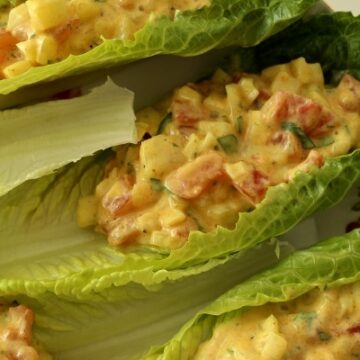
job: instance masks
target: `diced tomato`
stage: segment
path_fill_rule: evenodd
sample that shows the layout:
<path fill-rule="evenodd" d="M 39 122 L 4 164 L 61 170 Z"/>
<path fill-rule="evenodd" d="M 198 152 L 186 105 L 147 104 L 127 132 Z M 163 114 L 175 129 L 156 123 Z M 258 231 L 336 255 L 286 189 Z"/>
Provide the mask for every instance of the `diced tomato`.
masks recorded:
<path fill-rule="evenodd" d="M 52 32 L 53 35 L 56 40 L 59 44 L 62 44 L 66 42 L 77 27 L 79 27 L 80 23 L 80 19 L 73 19 L 68 22 L 62 25 L 55 28 Z"/>
<path fill-rule="evenodd" d="M 116 246 L 119 245 L 127 244 L 137 237 L 140 233 L 140 230 L 137 228 L 136 223 L 134 216 L 122 216 L 115 220 L 117 221 L 114 227 L 112 224 L 112 229 L 109 235 L 108 239 L 109 243 Z"/>
<path fill-rule="evenodd" d="M 187 127 L 195 125 L 199 121 L 207 118 L 207 113 L 206 109 L 202 106 L 198 106 L 194 104 L 190 101 L 184 100 L 175 100 L 172 105 L 172 110 L 173 118 L 177 126 L 183 126 Z"/>
<path fill-rule="evenodd" d="M 329 128 L 336 126 L 337 122 L 333 115 L 321 105 L 310 99 L 282 91 L 276 93 L 266 102 L 261 110 L 264 118 L 269 124 L 269 125 L 280 124 L 285 121 L 288 122 L 293 122 L 303 129 L 308 136 L 320 136 L 329 131 Z"/>
<path fill-rule="evenodd" d="M 264 197 L 269 186 L 270 186 L 270 182 L 267 176 L 263 173 L 258 170 L 254 169 L 247 180 L 241 183 L 234 183 L 235 188 L 247 198 L 252 204 L 256 204 L 260 202 Z"/>
<path fill-rule="evenodd" d="M 165 182 L 165 186 L 172 192 L 182 198 L 187 199 L 192 199 L 197 197 L 210 186 L 213 181 L 224 174 L 223 167 L 223 158 L 220 154 L 213 152 L 199 156 L 197 159 L 182 166 L 168 175 Z"/>
<path fill-rule="evenodd" d="M 187 218 L 187 219 L 179 225 L 168 228 L 170 235 L 171 236 L 176 237 L 187 238 L 190 232 L 190 231 L 197 230 L 198 226 L 194 220 L 188 217 Z"/>
<path fill-rule="evenodd" d="M 9 321 L 10 327 L 9 338 L 13 340 L 22 340 L 27 342 L 31 342 L 31 332 L 32 326 L 34 319 L 34 314 L 32 310 L 22 305 L 17 306 L 9 308 Z M 11 326 L 14 324 L 16 326 Z"/>
<path fill-rule="evenodd" d="M 2 29 L 0 31 L 0 64 L 2 64 L 9 60 L 9 58 L 10 52 L 16 48 L 16 44 L 20 41 L 18 39 L 11 34 L 12 33 Z"/>
<path fill-rule="evenodd" d="M 128 175 L 124 175 L 115 183 L 115 187 L 122 190 L 119 194 L 115 189 L 114 193 L 111 188 L 108 193 L 106 193 L 101 202 L 102 206 L 109 211 L 111 215 L 115 218 L 125 213 L 131 209 L 132 205 L 130 200 L 131 190 L 134 184 L 134 178 Z"/>
<path fill-rule="evenodd" d="M 360 325 L 355 325 L 357 326 L 354 326 L 348 329 L 347 331 L 351 334 L 360 334 Z"/>
<path fill-rule="evenodd" d="M 12 33 L 3 29 L 0 29 L 0 49 L 8 49 L 14 47 L 18 41 L 18 39 L 11 34 Z"/>
<path fill-rule="evenodd" d="M 269 186 L 271 185 L 271 183 L 268 176 L 264 173 L 255 167 L 254 165 L 244 161 L 241 161 L 235 164 L 230 164 L 225 167 L 226 172 L 232 182 L 232 184 L 250 203 L 255 205 L 263 199 Z"/>

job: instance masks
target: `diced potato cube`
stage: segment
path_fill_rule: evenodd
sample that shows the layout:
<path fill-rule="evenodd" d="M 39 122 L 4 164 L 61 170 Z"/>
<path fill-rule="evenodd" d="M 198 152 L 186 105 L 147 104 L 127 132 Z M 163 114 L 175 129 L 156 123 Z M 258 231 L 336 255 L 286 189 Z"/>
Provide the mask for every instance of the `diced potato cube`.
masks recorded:
<path fill-rule="evenodd" d="M 290 69 L 288 64 L 279 64 L 281 65 L 276 65 L 269 67 L 265 69 L 261 72 L 261 76 L 268 80 L 272 81 L 277 75 L 280 72 L 290 72 Z"/>
<path fill-rule="evenodd" d="M 321 67 L 319 63 L 310 64 L 306 62 L 306 60 L 302 57 L 294 60 L 290 63 L 290 67 L 293 74 L 298 80 L 304 84 L 315 83 L 323 85 L 324 81 L 323 73 Z"/>
<path fill-rule="evenodd" d="M 67 4 L 65 0 L 29 0 L 26 2 L 31 20 L 31 24 L 35 31 L 40 32 L 45 31 L 52 28 L 60 25 L 66 22 L 68 17 Z"/>
<path fill-rule="evenodd" d="M 160 215 L 160 221 L 162 226 L 164 227 L 168 227 L 177 225 L 185 221 L 186 219 L 186 215 L 181 211 L 177 209 L 172 208 L 168 208 L 164 210 L 163 210 L 161 214 Z"/>
<path fill-rule="evenodd" d="M 223 121 L 200 121 L 198 124 L 198 129 L 205 134 L 210 133 L 216 138 L 231 134 L 235 132 L 234 126 L 230 123 Z"/>
<path fill-rule="evenodd" d="M 225 95 L 220 94 L 217 92 L 213 92 L 208 96 L 206 97 L 204 101 L 204 105 L 210 110 L 210 116 L 212 114 L 211 113 L 215 113 L 217 115 L 227 115 L 227 99 Z"/>
<path fill-rule="evenodd" d="M 301 85 L 300 81 L 289 74 L 288 72 L 280 71 L 275 77 L 271 85 L 271 91 L 274 93 L 278 91 L 284 91 L 293 93 L 297 93 L 300 89 Z"/>
<path fill-rule="evenodd" d="M 71 6 L 74 10 L 74 11 L 81 21 L 87 20 L 95 17 L 100 14 L 100 8 L 98 3 L 92 0 L 72 0 L 70 3 L 70 8 Z"/>
<path fill-rule="evenodd" d="M 262 324 L 262 327 L 263 331 L 268 332 L 278 332 L 279 330 L 279 324 L 277 318 L 273 315 L 271 315 L 265 319 Z"/>
<path fill-rule="evenodd" d="M 266 339 L 262 347 L 261 352 L 261 359 L 266 360 L 282 360 L 287 348 L 287 343 L 286 339 L 279 334 L 271 332 L 271 333 L 267 334 L 265 339 Z"/>
<path fill-rule="evenodd" d="M 41 35 L 36 38 L 37 44 L 37 51 L 36 62 L 41 65 L 45 65 L 49 63 L 50 61 L 54 61 L 57 57 L 57 43 L 54 38 L 53 36 L 47 35 Z"/>
<path fill-rule="evenodd" d="M 3 73 L 6 78 L 11 78 L 15 76 L 19 75 L 25 72 L 31 68 L 32 66 L 31 62 L 27 60 L 23 60 L 16 62 L 8 66 L 3 69 Z"/>
<path fill-rule="evenodd" d="M 97 200 L 95 196 L 85 196 L 87 197 L 80 198 L 78 205 L 77 212 L 77 222 L 80 227 L 86 227 L 97 224 L 96 223 L 97 204 Z"/>
<path fill-rule="evenodd" d="M 195 158 L 199 155 L 200 141 L 201 141 L 199 137 L 195 134 L 191 134 L 184 148 L 183 152 L 187 157 L 190 160 Z"/>
<path fill-rule="evenodd" d="M 149 179 L 142 179 L 137 181 L 132 189 L 131 198 L 132 202 L 134 206 L 140 208 L 145 206 L 153 202 L 159 197 L 159 193 L 153 191 Z"/>
<path fill-rule="evenodd" d="M 182 246 L 183 246 L 187 239 L 185 237 L 181 237 L 171 236 L 166 232 L 162 231 L 156 231 L 152 232 L 151 237 L 149 243 L 151 245 L 163 248 L 176 249 Z"/>
<path fill-rule="evenodd" d="M 7 25 L 7 30 L 11 31 L 13 30 L 19 26 L 23 26 L 30 18 L 28 10 L 26 3 L 24 3 L 10 10 Z"/>
<path fill-rule="evenodd" d="M 212 77 L 212 81 L 213 81 L 220 84 L 225 85 L 231 82 L 231 76 L 225 72 L 225 71 L 220 68 L 218 68 L 215 72 Z"/>
<path fill-rule="evenodd" d="M 233 124 L 236 125 L 237 118 L 241 115 L 242 115 L 244 111 L 242 107 L 240 90 L 237 84 L 230 84 L 226 85 L 226 91 L 229 110 L 229 116 Z"/>
<path fill-rule="evenodd" d="M 241 90 L 241 100 L 243 105 L 247 108 L 249 107 L 258 96 L 259 95 L 259 91 L 256 87 L 254 83 L 254 80 L 251 78 L 242 77 L 239 82 L 238 85 Z"/>
<path fill-rule="evenodd" d="M 111 178 L 107 178 L 102 181 L 96 186 L 96 192 L 95 190 L 96 197 L 101 198 L 106 194 L 116 180 L 117 179 Z"/>
<path fill-rule="evenodd" d="M 24 56 L 25 59 L 34 64 L 36 63 L 37 51 L 37 43 L 35 39 L 31 39 L 29 40 L 23 41 L 16 44 L 17 47 L 21 52 Z"/>
<path fill-rule="evenodd" d="M 205 137 L 200 137 L 195 134 L 191 134 L 184 148 L 183 152 L 189 160 L 193 160 L 194 159 L 198 156 L 210 150 L 213 150 L 216 145 L 218 144 L 217 141 L 216 137 L 210 132 L 208 132 Z"/>
<path fill-rule="evenodd" d="M 254 111 L 249 111 L 247 115 L 243 120 L 246 120 L 245 141 L 254 144 L 261 145 L 266 144 L 271 137 L 272 137 L 273 133 L 272 129 L 264 122 L 261 111 L 253 110 Z"/>
<path fill-rule="evenodd" d="M 151 178 L 151 177 L 160 178 L 186 161 L 186 158 L 178 144 L 175 143 L 174 139 L 170 136 L 162 135 L 158 135 L 141 143 L 140 152 L 140 162 L 146 177 Z"/>
<path fill-rule="evenodd" d="M 150 233 L 155 230 L 160 230 L 159 213 L 155 211 L 150 211 L 152 212 L 146 212 L 142 215 L 138 217 L 136 222 L 137 226 L 138 229 L 142 232 L 146 233 Z"/>
<path fill-rule="evenodd" d="M 230 178 L 239 182 L 247 180 L 249 178 L 249 174 L 251 173 L 253 169 L 252 166 L 247 163 L 243 161 L 238 161 L 240 162 L 229 164 L 225 164 L 224 168 L 225 168 L 226 173 L 228 174 Z"/>
<path fill-rule="evenodd" d="M 195 104 L 200 104 L 202 100 L 202 96 L 200 93 L 188 86 L 184 86 L 180 88 L 179 88 L 176 93 L 175 95 L 175 99 L 181 100 L 185 100 L 190 101 Z"/>

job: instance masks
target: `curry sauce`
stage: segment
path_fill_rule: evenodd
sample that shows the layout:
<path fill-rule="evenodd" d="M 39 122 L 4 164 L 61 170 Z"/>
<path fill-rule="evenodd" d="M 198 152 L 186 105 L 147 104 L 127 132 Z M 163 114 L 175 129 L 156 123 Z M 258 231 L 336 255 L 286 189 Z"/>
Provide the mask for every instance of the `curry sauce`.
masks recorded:
<path fill-rule="evenodd" d="M 248 310 L 231 320 L 216 326 L 211 339 L 201 345 L 193 360 L 308 360 L 356 360 L 360 358 L 360 283 L 327 290 L 316 289 L 290 302 L 268 304 Z"/>
<path fill-rule="evenodd" d="M 198 230 L 208 232 L 222 226 L 230 229 L 234 227 L 240 212 L 252 210 L 264 197 L 269 187 L 292 180 L 299 171 L 309 171 L 322 166 L 327 157 L 333 157 L 348 153 L 360 145 L 360 82 L 346 74 L 336 88 L 325 88 L 322 70 L 319 64 L 308 64 L 302 57 L 289 63 L 270 67 L 258 75 L 243 73 L 229 74 L 222 70 L 217 70 L 211 79 L 194 84 L 188 84 L 175 90 L 171 96 L 155 106 L 144 109 L 137 114 L 138 145 L 122 146 L 116 149 L 116 156 L 107 166 L 105 177 L 97 186 L 95 195 L 80 199 L 78 214 L 79 226 L 96 226 L 97 230 L 106 234 L 110 243 L 114 245 L 143 244 L 168 248 L 178 248 L 185 243 L 191 231 Z"/>
<path fill-rule="evenodd" d="M 3 10 L 0 15 L 2 26 L 0 30 L 0 68 L 4 78 L 9 78 L 20 74 L 35 66 L 45 65 L 64 59 L 70 55 L 77 55 L 87 52 L 101 43 L 106 39 L 119 39 L 124 40 L 131 39 L 135 33 L 148 23 L 163 16 L 174 19 L 178 11 L 195 10 L 208 5 L 208 0 L 107 0 L 103 1 L 95 0 L 28 0 L 16 7 Z"/>

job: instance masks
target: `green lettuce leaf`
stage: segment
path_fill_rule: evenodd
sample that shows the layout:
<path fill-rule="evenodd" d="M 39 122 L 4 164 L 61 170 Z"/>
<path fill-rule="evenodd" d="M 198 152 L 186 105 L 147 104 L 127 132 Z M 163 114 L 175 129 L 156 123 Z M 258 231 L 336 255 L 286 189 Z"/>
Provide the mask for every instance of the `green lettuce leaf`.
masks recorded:
<path fill-rule="evenodd" d="M 51 294 L 42 295 L 34 299 L 26 297 L 15 297 L 17 301 L 32 306 L 36 314 L 35 336 L 60 360 L 81 359 L 93 360 L 102 359 L 120 359 L 124 360 L 137 359 L 147 351 L 152 344 L 164 342 L 185 322 L 208 303 L 240 281 L 247 278 L 256 272 L 274 265 L 279 260 L 275 254 L 275 243 L 266 243 L 260 247 L 240 254 L 219 269 L 214 269 L 202 274 L 174 282 L 167 283 L 156 291 L 148 291 L 141 286 L 134 284 L 129 284 L 123 287 L 112 287 L 86 301 L 77 301 L 71 297 L 58 297 Z M 290 247 L 284 245 L 281 252 L 283 257 L 290 251 Z"/>
<path fill-rule="evenodd" d="M 80 229 L 76 222 L 76 210 L 79 197 L 92 193 L 102 174 L 109 153 L 104 152 L 66 167 L 55 174 L 35 180 L 27 182 L 0 198 L 0 274 L 0 295 L 19 293 L 33 295 L 48 291 L 80 298 L 90 298 L 94 292 L 99 292 L 113 285 L 121 286 L 131 282 L 141 284 L 146 287 L 152 287 L 167 280 L 174 280 L 206 271 L 229 260 L 234 253 L 251 248 L 261 242 L 284 233 L 315 211 L 332 205 L 341 200 L 353 183 L 360 178 L 360 149 L 351 154 L 333 159 L 329 159 L 323 167 L 310 173 L 299 173 L 291 183 L 278 185 L 270 189 L 265 198 L 252 212 L 240 214 L 235 230 L 220 228 L 215 232 L 211 233 L 192 232 L 188 242 L 181 248 L 168 253 L 160 253 L 147 248 L 140 249 L 136 252 L 125 253 L 108 246 L 105 238 L 91 229 Z"/>
<path fill-rule="evenodd" d="M 265 68 L 276 64 L 289 62 L 291 60 L 302 56 L 306 58 L 307 62 L 319 62 L 322 66 L 324 72 L 328 80 L 331 80 L 336 74 L 341 76 L 345 71 L 351 73 L 356 77 L 360 79 L 360 69 L 359 64 L 360 60 L 360 16 L 354 16 L 350 13 L 340 12 L 319 15 L 315 17 L 304 18 L 292 25 L 285 31 L 278 34 L 263 42 L 259 46 L 239 50 L 234 66 L 240 66 L 244 71 L 258 72 Z"/>
<path fill-rule="evenodd" d="M 69 163 L 90 155 L 99 150 L 105 149 L 115 145 L 136 142 L 135 115 L 133 111 L 133 94 L 128 91 L 117 86 L 109 79 L 105 84 L 93 89 L 89 94 L 71 99 L 51 101 L 37 104 L 18 109 L 7 110 L 0 112 L 0 196 L 29 179 L 35 179 L 47 174 Z M 103 106 L 98 106 L 100 101 Z"/>
<path fill-rule="evenodd" d="M 161 347 L 153 348 L 143 359 L 152 360 L 179 359 L 183 360 L 192 359 L 200 343 L 211 337 L 212 332 L 215 326 L 241 314 L 241 309 L 255 306 L 259 306 L 269 302 L 279 302 L 291 300 L 317 287 L 322 288 L 339 286 L 360 280 L 360 229 L 341 237 L 336 237 L 322 242 L 312 248 L 294 253 L 273 268 L 257 275 L 232 289 L 220 297 L 214 302 L 197 313 L 195 317 L 186 323 L 181 329 L 168 343 Z"/>
<path fill-rule="evenodd" d="M 235 229 L 231 230 L 220 228 L 211 233 L 192 232 L 188 241 L 182 248 L 169 252 L 148 248 L 141 248 L 128 253 L 108 246 L 105 238 L 91 229 L 80 229 L 76 222 L 76 209 L 79 198 L 92 193 L 103 172 L 109 153 L 101 152 L 92 157 L 86 158 L 75 164 L 71 164 L 46 177 L 29 181 L 11 191 L 0 199 L 0 295 L 17 294 L 26 294 L 32 296 L 50 291 L 60 295 L 70 295 L 76 298 L 91 298 L 95 293 L 103 291 L 112 286 L 121 286 L 132 283 L 139 284 L 148 288 L 155 288 L 163 282 L 201 273 L 226 262 L 238 252 L 251 248 L 268 239 L 285 233 L 301 221 L 315 212 L 330 207 L 342 199 L 353 184 L 358 181 L 360 172 L 360 150 L 355 150 L 351 154 L 327 160 L 324 166 L 309 173 L 300 173 L 288 184 L 282 184 L 269 189 L 265 198 L 252 212 L 240 214 Z M 360 69 L 360 52 L 354 62 Z M 350 23 L 354 17 L 349 16 Z M 355 30 L 354 37 L 359 36 Z"/>
<path fill-rule="evenodd" d="M 135 34 L 134 39 L 125 41 L 119 40 L 106 40 L 99 46 L 82 55 L 70 56 L 61 62 L 31 69 L 25 73 L 14 78 L 0 81 L 0 94 L 8 94 L 22 87 L 36 83 L 53 80 L 58 78 L 91 71 L 97 69 L 126 63 L 160 54 L 173 54 L 185 56 L 191 56 L 205 52 L 217 47 L 234 46 L 252 46 L 280 31 L 298 19 L 315 4 L 318 0 L 254 0 L 250 1 L 236 0 L 210 0 L 210 6 L 196 11 L 179 12 L 174 20 L 164 17 L 149 23 L 145 27 Z"/>

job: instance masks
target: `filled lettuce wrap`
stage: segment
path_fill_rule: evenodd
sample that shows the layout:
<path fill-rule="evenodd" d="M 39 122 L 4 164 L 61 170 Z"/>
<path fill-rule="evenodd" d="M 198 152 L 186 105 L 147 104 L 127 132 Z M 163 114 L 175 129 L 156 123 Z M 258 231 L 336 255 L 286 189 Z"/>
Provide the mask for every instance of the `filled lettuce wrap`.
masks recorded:
<path fill-rule="evenodd" d="M 183 326 L 181 330 L 165 345 L 151 350 L 143 359 L 236 359 L 240 356 L 247 356 L 258 359 L 281 359 L 287 356 L 314 359 L 324 356 L 339 359 L 356 359 L 359 355 L 359 328 L 360 232 L 358 230 L 345 236 L 329 239 L 311 248 L 294 253 L 273 268 L 257 275 L 230 290 L 200 312 Z"/>
<path fill-rule="evenodd" d="M 241 311 L 235 309 L 244 305 L 256 306 L 269 301 L 287 301 L 315 287 L 326 288 L 326 284 L 336 283 L 340 285 L 355 282 L 358 277 L 357 257 L 358 253 L 359 233 L 354 233 L 324 241 L 315 247 L 296 253 L 293 245 L 309 239 L 309 231 L 313 230 L 314 224 L 309 220 L 298 232 L 291 234 L 291 243 L 266 242 L 255 248 L 238 254 L 223 266 L 204 273 L 170 282 L 155 291 L 149 291 L 140 285 L 130 284 L 124 287 L 110 287 L 86 300 L 77 300 L 71 296 L 58 296 L 51 293 L 44 293 L 33 298 L 28 296 L 7 296 L 7 302 L 14 306 L 20 304 L 32 310 L 34 323 L 33 336 L 55 359 L 68 360 L 85 358 L 90 360 L 99 358 L 129 360 L 144 358 L 156 358 L 162 354 L 164 347 L 158 347 L 145 356 L 151 346 L 164 343 L 177 333 L 180 327 L 187 323 L 176 337 L 168 343 L 165 352 L 169 358 L 177 359 L 179 346 L 183 357 L 194 354 L 199 344 L 209 339 L 216 325 L 236 317 Z M 298 318 L 316 323 L 314 312 L 309 310 L 307 314 L 301 314 Z M 251 276 L 267 269 L 271 269 L 248 280 Z M 346 299 L 338 303 L 342 306 L 350 303 Z M 335 211 L 349 211 L 341 206 Z M 320 238 L 314 232 L 312 240 Z M 351 264 L 347 268 L 343 266 L 344 262 Z M 313 264 L 314 272 L 309 267 L 309 263 Z M 279 265 L 279 258 L 285 260 Z M 262 293 L 257 298 L 256 292 Z M 215 301 L 214 305 L 208 305 Z"/>
<path fill-rule="evenodd" d="M 269 1 L 257 0 L 246 2 L 235 0 L 230 1 L 216 0 L 188 1 L 116 1 L 68 0 L 45 1 L 30 0 L 26 1 L 2 1 L 1 16 L 4 24 L 0 36 L 1 62 L 1 74 L 5 79 L 0 82 L 0 94 L 7 94 L 27 85 L 85 72 L 100 68 L 126 63 L 159 54 L 173 54 L 185 56 L 191 56 L 205 52 L 213 48 L 232 46 L 251 46 L 280 31 L 304 15 L 317 1 L 313 0 L 283 1 Z"/>
<path fill-rule="evenodd" d="M 268 239 L 282 234 L 316 211 L 333 205 L 343 198 L 347 191 L 359 179 L 359 104 L 358 81 L 346 74 L 333 90 L 320 89 L 318 81 L 322 82 L 318 65 L 306 64 L 304 59 L 296 60 L 297 55 L 308 56 L 311 61 L 319 61 L 325 70 L 325 78 L 350 70 L 355 76 L 360 62 L 356 48 L 358 19 L 349 14 L 332 14 L 301 21 L 288 31 L 260 45 L 270 64 L 279 62 L 277 53 L 288 52 L 294 62 L 263 72 L 272 78 L 273 93 L 268 94 L 254 85 L 259 80 L 255 75 L 218 71 L 215 78 L 219 86 L 230 85 L 230 89 L 239 90 L 242 101 L 251 103 L 254 116 L 268 107 L 281 120 L 277 128 L 281 136 L 273 139 L 281 151 L 267 151 L 273 154 L 291 151 L 291 156 L 300 153 L 301 162 L 293 167 L 278 182 L 267 179 L 265 175 L 246 161 L 235 159 L 236 166 L 225 167 L 225 178 L 222 162 L 233 155 L 241 144 L 241 116 L 235 116 L 233 123 L 213 130 L 220 132 L 210 153 L 198 155 L 193 152 L 195 164 L 202 164 L 205 155 L 205 169 L 210 156 L 212 176 L 200 179 L 196 186 L 184 187 L 177 180 L 190 169 L 181 169 L 164 182 L 157 172 L 138 192 L 138 201 L 149 201 L 149 194 L 156 199 L 160 196 L 175 195 L 181 199 L 193 201 L 194 190 L 196 196 L 222 177 L 232 182 L 231 195 L 225 191 L 226 200 L 242 198 L 227 208 L 212 208 L 212 214 L 223 219 L 209 224 L 195 213 L 167 212 L 166 225 L 172 230 L 179 218 L 185 222 L 186 228 L 177 228 L 169 234 L 152 231 L 157 236 L 154 242 L 145 241 L 131 242 L 133 235 L 146 234 L 147 228 L 133 230 L 131 221 L 123 225 L 122 220 L 133 204 L 128 204 L 127 187 L 135 185 L 132 179 L 138 165 L 123 160 L 122 150 L 104 151 L 58 170 L 53 174 L 23 183 L 0 198 L 0 228 L 1 246 L 12 251 L 2 251 L 0 257 L 0 293 L 4 295 L 21 293 L 34 296 L 48 291 L 80 298 L 87 298 L 110 287 L 134 283 L 153 288 L 162 282 L 200 273 L 227 262 L 238 252 L 255 246 Z M 175 123 L 194 121 L 194 108 L 189 114 L 187 101 L 197 88 L 191 85 L 180 91 L 181 101 L 176 101 L 172 108 L 173 116 L 165 116 L 158 124 L 149 114 L 149 110 L 142 112 L 142 121 L 138 121 L 138 133 L 143 140 L 141 146 L 153 139 L 164 139 Z M 179 162 L 179 143 L 170 143 L 144 165 L 160 160 L 161 165 Z M 260 59 L 257 47 L 239 51 L 240 66 L 245 68 Z M 335 106 L 347 114 L 345 123 L 325 109 L 327 90 L 336 97 Z M 290 90 L 276 91 L 283 86 L 314 93 L 318 103 L 301 95 L 289 95 Z M 107 209 L 113 211 L 120 229 L 111 238 L 108 224 L 113 225 Z M 288 43 L 291 36 L 311 45 L 301 53 L 297 52 L 299 42 Z M 97 214 L 95 191 L 100 197 L 107 194 L 100 202 L 106 210 Z M 253 187 L 239 175 L 244 169 L 252 174 Z M 305 68 L 308 76 L 297 81 L 294 74 Z M 136 156 L 137 146 L 127 146 L 127 156 Z M 99 232 L 85 225 L 93 225 L 94 218 L 98 220 Z M 204 81 L 202 92 L 209 94 L 209 82 Z M 236 133 L 222 133 L 231 126 L 238 129 Z M 145 152 L 145 157 L 158 147 L 153 144 Z M 340 56 L 334 50 L 344 49 L 348 49 Z M 269 172 L 268 177 L 280 175 L 277 171 Z M 107 245 L 104 234 L 108 236 L 113 246 Z M 152 137 L 151 123 L 158 135 Z M 145 226 L 148 214 L 142 214 Z M 124 241 L 123 233 L 132 235 Z M 275 42 L 278 50 L 272 56 Z M 203 123 L 205 130 L 212 125 Z M 220 163 L 221 171 L 213 166 Z M 244 90 L 252 96 L 244 97 Z M 209 104 L 216 106 L 216 98 Z M 197 176 L 187 176 L 191 181 Z M 258 62 L 260 68 L 267 65 Z"/>

